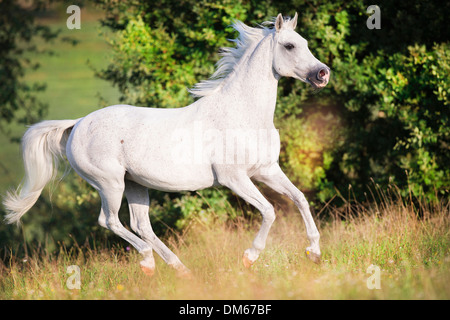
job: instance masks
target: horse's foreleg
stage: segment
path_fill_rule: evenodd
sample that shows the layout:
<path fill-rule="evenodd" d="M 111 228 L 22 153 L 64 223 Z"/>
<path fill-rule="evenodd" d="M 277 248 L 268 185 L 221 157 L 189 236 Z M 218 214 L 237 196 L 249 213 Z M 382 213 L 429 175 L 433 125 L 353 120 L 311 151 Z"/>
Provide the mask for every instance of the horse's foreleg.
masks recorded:
<path fill-rule="evenodd" d="M 151 245 L 158 255 L 169 265 L 176 269 L 179 275 L 183 277 L 188 276 L 190 272 L 173 252 L 157 237 L 152 228 L 149 217 L 149 196 L 147 188 L 134 182 L 129 180 L 125 180 L 125 194 L 129 205 L 130 217 L 130 224 L 132 229 L 146 242 Z"/>
<path fill-rule="evenodd" d="M 266 174 L 256 175 L 255 179 L 264 183 L 271 188 L 279 193 L 287 196 L 294 201 L 300 212 L 305 223 L 307 236 L 310 242 L 310 246 L 306 248 L 306 252 L 307 257 L 316 263 L 320 263 L 320 255 L 321 255 L 319 243 L 320 236 L 311 214 L 308 203 L 304 195 L 298 188 L 294 186 L 281 169 L 278 164 L 275 164 L 266 170 Z"/>
<path fill-rule="evenodd" d="M 229 188 L 244 200 L 258 209 L 262 215 L 262 223 L 260 229 L 255 238 L 252 244 L 252 247 L 244 251 L 243 262 L 245 267 L 250 267 L 257 259 L 260 253 L 265 247 L 268 234 L 271 226 L 275 219 L 275 215 L 274 208 L 260 192 L 248 176 L 244 175 L 237 176 L 230 176 L 224 173 L 224 177 L 219 179 L 219 183 Z"/>

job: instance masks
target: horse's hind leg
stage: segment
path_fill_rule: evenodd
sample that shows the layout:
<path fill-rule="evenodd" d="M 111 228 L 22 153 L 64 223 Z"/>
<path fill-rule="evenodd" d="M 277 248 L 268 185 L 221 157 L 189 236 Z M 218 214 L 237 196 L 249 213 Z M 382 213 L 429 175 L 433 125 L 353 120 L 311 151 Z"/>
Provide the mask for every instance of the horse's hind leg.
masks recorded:
<path fill-rule="evenodd" d="M 142 270 L 147 274 L 152 275 L 154 271 L 155 264 L 152 251 L 152 248 L 150 244 L 144 241 L 124 227 L 120 221 L 118 215 L 124 189 L 124 180 L 120 181 L 115 181 L 112 183 L 103 182 L 99 190 L 102 205 L 99 219 L 99 223 L 113 232 L 131 244 L 143 255 L 144 259 L 140 262 Z"/>
<path fill-rule="evenodd" d="M 156 252 L 166 263 L 176 269 L 180 276 L 187 276 L 190 271 L 186 268 L 175 254 L 157 237 L 152 228 L 149 217 L 149 196 L 147 188 L 130 180 L 125 180 L 125 194 L 129 205 L 130 217 L 130 223 L 131 227 L 145 242 L 149 243 Z"/>

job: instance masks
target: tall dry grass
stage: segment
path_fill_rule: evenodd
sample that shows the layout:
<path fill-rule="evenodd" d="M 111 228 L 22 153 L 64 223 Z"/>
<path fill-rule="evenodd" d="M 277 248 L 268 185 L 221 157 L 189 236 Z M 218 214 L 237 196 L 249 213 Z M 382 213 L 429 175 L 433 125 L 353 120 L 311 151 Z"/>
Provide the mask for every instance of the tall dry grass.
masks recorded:
<path fill-rule="evenodd" d="M 49 254 L 42 250 L 36 250 L 25 262 L 19 257 L 13 257 L 0 268 L 0 299 L 282 299 L 450 299 L 449 204 L 442 202 L 417 206 L 394 197 L 386 197 L 381 204 L 362 205 L 348 202 L 341 209 L 326 207 L 327 215 L 323 211 L 318 220 L 319 229 L 321 233 L 322 263 L 316 266 L 304 256 L 304 250 L 308 245 L 302 220 L 295 210 L 280 211 L 269 236 L 266 248 L 254 266 L 249 271 L 242 266 L 241 257 L 243 252 L 250 244 L 259 226 L 259 220 L 249 221 L 240 220 L 229 224 L 204 225 L 193 223 L 181 234 L 168 236 L 165 241 L 192 271 L 192 279 L 180 279 L 160 258 L 156 258 L 157 270 L 152 278 L 146 277 L 139 269 L 140 255 L 132 250 L 128 252 L 120 247 L 109 250 L 99 248 L 77 247 L 67 250 L 62 247 L 59 254 Z M 69 265 L 80 266 L 81 289 L 68 289 L 67 282 L 71 274 L 66 271 Z M 380 271 L 380 289 L 369 289 L 366 280 L 374 274 L 367 272 L 370 265 L 378 266 Z"/>

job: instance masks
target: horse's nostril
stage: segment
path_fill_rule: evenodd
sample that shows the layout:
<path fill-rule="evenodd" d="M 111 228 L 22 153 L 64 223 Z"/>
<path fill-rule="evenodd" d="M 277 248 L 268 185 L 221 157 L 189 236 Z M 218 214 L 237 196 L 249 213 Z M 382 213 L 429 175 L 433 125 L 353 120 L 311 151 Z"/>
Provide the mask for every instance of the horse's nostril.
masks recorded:
<path fill-rule="evenodd" d="M 323 80 L 324 78 L 327 74 L 327 73 L 326 69 L 320 69 L 317 76 L 318 78 L 318 80 Z"/>

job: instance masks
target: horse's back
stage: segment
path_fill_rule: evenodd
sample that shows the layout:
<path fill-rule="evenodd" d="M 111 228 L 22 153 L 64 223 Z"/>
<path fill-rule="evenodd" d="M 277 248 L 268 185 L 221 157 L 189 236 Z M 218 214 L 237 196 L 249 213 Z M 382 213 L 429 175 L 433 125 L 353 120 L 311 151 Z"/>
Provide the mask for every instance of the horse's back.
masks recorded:
<path fill-rule="evenodd" d="M 67 145 L 67 156 L 70 163 L 77 172 L 93 184 L 92 180 L 99 178 L 104 179 L 117 173 L 117 179 L 126 177 L 148 187 L 168 191 L 195 190 L 209 187 L 215 183 L 210 163 L 187 163 L 180 160 L 177 153 L 176 141 L 177 137 L 176 129 L 190 123 L 190 117 L 188 108 L 170 109 L 142 108 L 124 105 L 117 105 L 98 110 L 88 115 L 77 123 L 72 132 Z"/>

